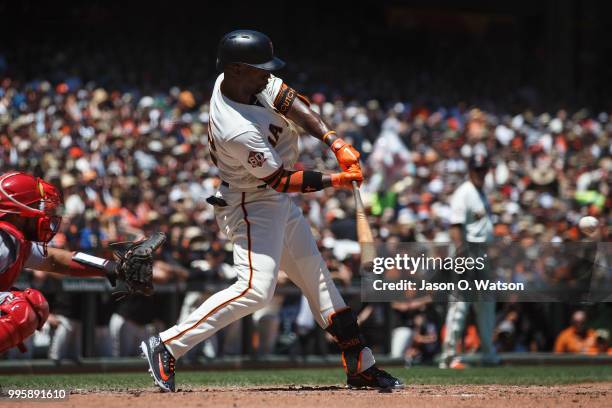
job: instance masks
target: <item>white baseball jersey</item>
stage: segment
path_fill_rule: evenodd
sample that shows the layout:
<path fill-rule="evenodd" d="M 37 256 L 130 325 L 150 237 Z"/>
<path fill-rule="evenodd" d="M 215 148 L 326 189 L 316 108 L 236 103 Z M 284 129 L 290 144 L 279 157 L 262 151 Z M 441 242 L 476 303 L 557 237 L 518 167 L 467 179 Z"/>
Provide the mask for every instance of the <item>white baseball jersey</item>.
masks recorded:
<path fill-rule="evenodd" d="M 2 233 L 4 234 L 0 234 L 0 274 L 3 274 L 8 268 L 11 265 L 15 262 L 17 254 L 19 250 L 19 243 L 12 235 Z M 44 260 L 44 252 L 42 246 L 37 243 L 32 243 L 31 252 L 24 266 L 26 267 L 35 269 L 41 265 Z M 6 240 L 11 240 L 11 242 L 6 242 Z"/>
<path fill-rule="evenodd" d="M 465 236 L 466 242 L 482 243 L 492 241 L 493 235 L 493 226 L 490 214 L 490 207 L 486 197 L 483 191 L 476 188 L 471 181 L 468 180 L 458 187 L 451 198 L 450 202 L 451 210 L 450 220 L 451 224 L 462 224 Z"/>
<path fill-rule="evenodd" d="M 272 75 L 265 89 L 257 95 L 253 104 L 244 104 L 236 102 L 223 95 L 220 88 L 225 74 L 220 74 L 215 83 L 210 104 L 209 131 L 209 143 L 213 160 L 219 169 L 221 178 L 233 188 L 244 189 L 251 189 L 263 184 L 261 179 L 271 175 L 282 166 L 288 169 L 292 168 L 298 157 L 298 134 L 290 124 L 274 106 L 280 93 L 287 89 L 282 80 Z"/>

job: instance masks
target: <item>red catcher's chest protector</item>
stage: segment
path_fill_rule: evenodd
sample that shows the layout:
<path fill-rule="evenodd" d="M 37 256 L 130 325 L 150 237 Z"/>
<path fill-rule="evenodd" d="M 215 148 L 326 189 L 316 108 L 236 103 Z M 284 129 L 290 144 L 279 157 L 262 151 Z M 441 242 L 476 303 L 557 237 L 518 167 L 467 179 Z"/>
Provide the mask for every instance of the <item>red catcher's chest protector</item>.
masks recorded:
<path fill-rule="evenodd" d="M 8 247 L 11 254 L 11 258 L 15 258 L 15 261 L 2 273 L 0 273 L 0 291 L 8 291 L 16 280 L 31 252 L 31 242 L 26 240 L 22 232 L 17 229 L 11 224 L 0 221 L 0 235 L 6 246 Z M 13 237 L 16 242 L 12 241 L 9 235 Z"/>

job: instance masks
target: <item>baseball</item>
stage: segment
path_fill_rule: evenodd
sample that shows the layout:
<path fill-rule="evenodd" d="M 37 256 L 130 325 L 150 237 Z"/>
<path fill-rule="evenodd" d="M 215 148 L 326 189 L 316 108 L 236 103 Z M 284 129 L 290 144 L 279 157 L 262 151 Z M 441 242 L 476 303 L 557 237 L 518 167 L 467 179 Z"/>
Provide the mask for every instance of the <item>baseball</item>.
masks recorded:
<path fill-rule="evenodd" d="M 582 218 L 581 218 L 579 222 L 579 227 L 581 231 L 585 234 L 589 236 L 595 233 L 598 227 L 599 223 L 597 219 L 595 217 L 591 216 L 586 216 Z"/>

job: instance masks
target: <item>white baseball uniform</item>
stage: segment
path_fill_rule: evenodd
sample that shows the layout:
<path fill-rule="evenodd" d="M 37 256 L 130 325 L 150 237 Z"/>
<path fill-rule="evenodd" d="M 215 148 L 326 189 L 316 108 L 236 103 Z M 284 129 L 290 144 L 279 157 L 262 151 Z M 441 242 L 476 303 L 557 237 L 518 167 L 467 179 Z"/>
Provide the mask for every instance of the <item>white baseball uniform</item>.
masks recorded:
<path fill-rule="evenodd" d="M 493 224 L 491 218 L 490 206 L 484 192 L 476 188 L 472 182 L 468 180 L 457 188 L 450 200 L 451 211 L 450 220 L 451 224 L 461 224 L 463 231 L 463 238 L 466 242 L 479 243 L 488 243 L 493 241 Z M 469 310 L 470 302 L 450 302 L 446 318 L 446 334 L 443 345 L 441 363 L 441 367 L 452 360 L 456 355 L 457 342 L 463 334 L 466 318 Z M 476 314 L 477 323 L 483 357 L 483 361 L 489 363 L 496 363 L 498 359 L 496 355 L 492 339 L 495 323 L 495 302 L 476 301 L 472 303 Z"/>
<path fill-rule="evenodd" d="M 19 242 L 11 235 L 4 233 L 0 233 L 0 274 L 3 274 L 7 270 L 10 265 L 14 263 L 19 249 Z M 44 250 L 40 244 L 32 242 L 30 254 L 24 265 L 27 268 L 35 269 L 40 266 L 43 261 L 44 263 Z"/>
<path fill-rule="evenodd" d="M 210 103 L 209 142 L 213 158 L 225 183 L 216 193 L 216 197 L 225 201 L 227 206 L 215 205 L 215 214 L 219 226 L 233 243 L 234 265 L 238 278 L 236 283 L 209 298 L 183 321 L 160 334 L 162 341 L 176 359 L 226 325 L 263 307 L 273 297 L 279 268 L 283 269 L 291 280 L 300 288 L 307 298 L 315 319 L 322 328 L 326 328 L 330 314 L 346 307 L 332 279 L 300 208 L 294 204 L 289 195 L 280 193 L 265 185 L 261 179 L 270 176 L 282 166 L 291 169 L 298 157 L 298 135 L 289 122 L 274 106 L 288 89 L 279 78 L 271 76 L 267 86 L 251 104 L 238 103 L 223 95 L 220 88 L 224 77 L 222 73 L 216 80 Z M 375 363 L 370 350 L 366 347 L 362 353 L 361 371 L 365 370 Z"/>

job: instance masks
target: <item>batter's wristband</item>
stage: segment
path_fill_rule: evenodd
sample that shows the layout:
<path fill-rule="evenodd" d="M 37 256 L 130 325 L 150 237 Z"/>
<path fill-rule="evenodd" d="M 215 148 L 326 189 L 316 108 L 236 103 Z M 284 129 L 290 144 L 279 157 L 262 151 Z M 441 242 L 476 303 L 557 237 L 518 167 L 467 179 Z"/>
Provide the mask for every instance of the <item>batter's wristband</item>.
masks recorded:
<path fill-rule="evenodd" d="M 106 259 L 79 252 L 73 254 L 69 267 L 71 271 L 70 275 L 77 276 L 106 276 L 113 287 L 116 286 L 116 282 L 117 276 L 116 271 L 116 262 Z"/>
<path fill-rule="evenodd" d="M 323 173 L 316 171 L 303 171 L 302 192 L 310 192 L 319 191 L 324 189 L 323 180 Z"/>
<path fill-rule="evenodd" d="M 332 135 L 337 135 L 336 131 L 332 130 L 326 132 L 321 138 L 326 144 L 331 145 L 328 141 L 328 139 L 332 137 Z"/>

